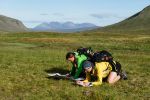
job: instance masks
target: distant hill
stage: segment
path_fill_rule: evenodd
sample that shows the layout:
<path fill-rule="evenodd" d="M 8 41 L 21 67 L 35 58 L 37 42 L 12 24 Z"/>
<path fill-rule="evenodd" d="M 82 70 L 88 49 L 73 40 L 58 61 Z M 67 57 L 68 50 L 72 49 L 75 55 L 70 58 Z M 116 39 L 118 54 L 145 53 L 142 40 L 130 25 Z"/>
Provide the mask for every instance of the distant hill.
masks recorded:
<path fill-rule="evenodd" d="M 96 29 L 99 31 L 101 30 L 102 31 L 142 31 L 142 30 L 146 31 L 146 30 L 150 31 L 150 6 L 147 7 L 143 9 L 143 10 L 128 18 L 118 23 L 111 25 L 101 28 Z"/>
<path fill-rule="evenodd" d="M 52 22 L 48 23 L 43 23 L 39 25 L 32 29 L 32 30 L 37 31 L 48 31 L 63 32 L 74 32 L 88 30 L 97 28 L 99 27 L 95 25 L 90 23 L 86 23 L 76 24 L 72 22 L 67 22 L 63 23 L 57 22 Z"/>
<path fill-rule="evenodd" d="M 28 29 L 24 26 L 22 22 L 16 19 L 15 19 L 1 15 L 0 16 L 0 31 L 13 32 L 27 31 Z"/>

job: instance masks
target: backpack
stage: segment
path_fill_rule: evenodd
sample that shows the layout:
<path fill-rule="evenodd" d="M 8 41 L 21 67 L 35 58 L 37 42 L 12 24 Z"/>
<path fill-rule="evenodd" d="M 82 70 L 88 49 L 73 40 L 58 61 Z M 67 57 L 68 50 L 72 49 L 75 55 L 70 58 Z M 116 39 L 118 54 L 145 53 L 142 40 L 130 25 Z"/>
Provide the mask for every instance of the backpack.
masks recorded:
<path fill-rule="evenodd" d="M 121 64 L 119 62 L 115 61 L 114 63 L 113 58 L 111 54 L 111 53 L 105 50 L 102 50 L 102 51 L 94 53 L 93 58 L 92 56 L 92 61 L 93 63 L 98 62 L 109 62 L 109 63 L 112 67 L 113 68 L 114 68 L 118 75 L 119 71 L 120 73 L 121 68 Z"/>
<path fill-rule="evenodd" d="M 113 60 L 113 58 L 111 54 L 112 53 L 107 52 L 109 51 L 103 50 L 102 51 L 94 53 L 94 55 L 92 57 L 92 61 L 95 62 L 100 62 L 104 61 L 108 62 Z"/>
<path fill-rule="evenodd" d="M 85 48 L 81 47 L 77 49 L 77 53 L 78 51 L 79 55 L 83 55 L 81 54 L 85 55 L 88 59 L 91 59 L 93 54 L 93 51 L 91 47 Z"/>

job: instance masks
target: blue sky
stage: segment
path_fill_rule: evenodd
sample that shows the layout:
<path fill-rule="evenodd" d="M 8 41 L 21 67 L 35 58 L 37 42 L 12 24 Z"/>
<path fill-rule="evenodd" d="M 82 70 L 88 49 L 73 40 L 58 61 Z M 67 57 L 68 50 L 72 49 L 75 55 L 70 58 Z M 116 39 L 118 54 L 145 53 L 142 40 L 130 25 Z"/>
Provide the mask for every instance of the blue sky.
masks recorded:
<path fill-rule="evenodd" d="M 71 21 L 76 23 L 80 23 L 87 22 L 95 24 L 99 26 L 104 26 L 112 24 L 120 21 L 140 11 L 145 7 L 149 5 L 150 5 L 150 0 L 0 0 L 0 14 L 21 20 L 27 27 L 34 27 L 39 24 L 43 22 L 47 22 L 56 21 L 62 22 Z"/>

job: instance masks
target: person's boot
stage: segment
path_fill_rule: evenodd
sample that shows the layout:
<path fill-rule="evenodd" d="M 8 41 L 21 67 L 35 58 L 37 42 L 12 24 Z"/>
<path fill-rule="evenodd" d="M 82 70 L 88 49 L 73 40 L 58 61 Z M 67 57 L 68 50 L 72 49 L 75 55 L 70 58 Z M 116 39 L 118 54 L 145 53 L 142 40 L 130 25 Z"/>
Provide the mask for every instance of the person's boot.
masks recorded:
<path fill-rule="evenodd" d="M 121 79 L 126 80 L 127 80 L 127 73 L 125 71 L 121 71 L 120 75 L 121 77 Z"/>

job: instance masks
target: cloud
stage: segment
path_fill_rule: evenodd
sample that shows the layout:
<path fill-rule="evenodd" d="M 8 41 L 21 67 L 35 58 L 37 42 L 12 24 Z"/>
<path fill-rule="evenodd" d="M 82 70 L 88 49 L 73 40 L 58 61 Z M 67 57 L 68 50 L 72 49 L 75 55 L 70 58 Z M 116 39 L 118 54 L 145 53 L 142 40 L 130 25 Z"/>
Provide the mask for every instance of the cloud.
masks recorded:
<path fill-rule="evenodd" d="M 51 15 L 55 16 L 59 16 L 60 17 L 65 16 L 61 13 L 54 13 Z"/>
<path fill-rule="evenodd" d="M 42 16 L 46 16 L 50 14 L 44 13 L 39 14 Z"/>
<path fill-rule="evenodd" d="M 118 14 L 108 13 L 103 13 L 95 14 L 97 13 L 93 14 L 90 14 L 90 16 L 100 19 L 104 19 L 113 18 L 123 18 L 117 15 Z"/>

